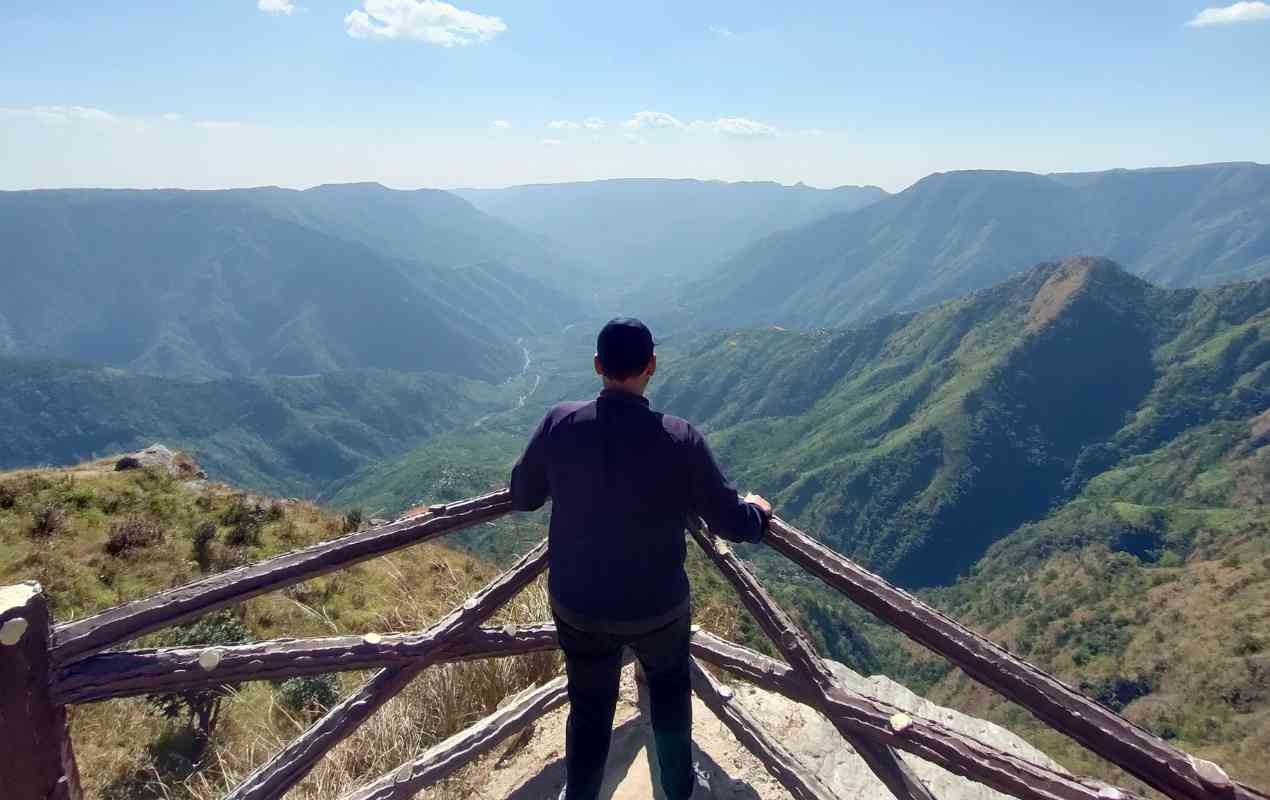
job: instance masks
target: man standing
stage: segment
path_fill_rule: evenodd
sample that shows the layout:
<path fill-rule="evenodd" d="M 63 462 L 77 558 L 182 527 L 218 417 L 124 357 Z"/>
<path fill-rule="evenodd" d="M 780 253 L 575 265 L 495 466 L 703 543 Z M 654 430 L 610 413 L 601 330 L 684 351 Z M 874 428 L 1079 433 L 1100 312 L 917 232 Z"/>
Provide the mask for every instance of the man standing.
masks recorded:
<path fill-rule="evenodd" d="M 759 542 L 771 517 L 771 506 L 757 494 L 741 499 L 726 480 L 701 434 L 685 420 L 653 411 L 643 393 L 656 369 L 653 338 L 647 327 L 636 319 L 616 318 L 599 332 L 594 367 L 604 386 L 596 400 L 558 404 L 542 420 L 513 471 L 510 485 L 514 509 L 537 510 L 551 497 L 548 591 L 567 670 L 570 708 L 566 737 L 566 800 L 593 800 L 601 789 L 618 694 L 623 647 L 630 647 L 645 669 L 662 784 L 667 800 L 687 800 L 693 793 L 689 667 L 690 609 L 684 528 L 689 515 L 701 515 L 713 531 L 734 541 Z"/>

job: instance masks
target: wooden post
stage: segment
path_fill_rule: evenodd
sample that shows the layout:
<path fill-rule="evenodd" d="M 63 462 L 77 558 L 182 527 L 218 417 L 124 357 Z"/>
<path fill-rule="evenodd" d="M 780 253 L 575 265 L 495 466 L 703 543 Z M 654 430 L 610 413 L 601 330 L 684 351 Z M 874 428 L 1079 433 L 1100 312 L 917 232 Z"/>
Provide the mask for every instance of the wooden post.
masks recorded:
<path fill-rule="evenodd" d="M 382 669 L 356 692 L 331 709 L 269 761 L 262 765 L 226 796 L 226 800 L 278 800 L 307 775 L 329 750 L 352 733 L 379 708 L 398 693 L 433 662 L 428 659 L 419 659 L 404 665 Z M 476 628 L 546 569 L 548 541 L 544 540 L 515 564 L 422 634 L 445 647 Z"/>
<path fill-rule="evenodd" d="M 708 531 L 701 520 L 690 520 L 689 531 L 710 559 L 733 585 L 743 603 L 767 635 L 789 662 L 797 674 L 813 688 L 813 706 L 826 715 L 882 784 L 896 800 L 935 800 L 934 796 L 902 758 L 891 747 L 859 734 L 826 712 L 836 687 L 833 675 L 815 653 L 810 643 L 784 611 L 779 608 L 754 577 L 727 545 Z"/>
<path fill-rule="evenodd" d="M 759 761 L 768 772 L 780 782 L 794 800 L 834 800 L 834 795 L 812 771 L 762 727 L 760 723 L 739 704 L 734 702 L 734 695 L 731 690 L 714 680 L 695 657 L 691 663 L 693 688 L 708 708 Z"/>
<path fill-rule="evenodd" d="M 49 690 L 50 658 L 50 616 L 46 598 L 38 582 L 0 587 L 0 727 L 4 742 L 0 752 L 0 793 L 15 800 L 78 800 L 81 796 L 78 776 L 67 726 L 65 707 L 52 703 Z"/>
<path fill-rule="evenodd" d="M 1188 754 L 1005 650 L 837 553 L 779 518 L 773 518 L 765 543 L 905 635 L 947 659 L 971 677 L 1033 713 L 1038 719 L 1175 800 L 1267 800 L 1268 795 L 1257 789 L 1232 781 L 1218 765 Z"/>

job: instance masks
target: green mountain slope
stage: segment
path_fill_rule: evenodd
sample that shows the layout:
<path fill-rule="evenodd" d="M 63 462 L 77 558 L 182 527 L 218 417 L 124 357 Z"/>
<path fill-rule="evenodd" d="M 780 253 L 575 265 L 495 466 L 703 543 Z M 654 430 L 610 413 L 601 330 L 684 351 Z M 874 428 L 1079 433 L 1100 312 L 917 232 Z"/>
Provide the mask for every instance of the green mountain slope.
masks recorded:
<path fill-rule="evenodd" d="M 483 211 L 507 221 L 521 229 L 541 235 L 595 273 L 613 279 L 652 281 L 664 278 L 679 280 L 699 274 L 768 234 L 805 224 L 831 214 L 854 211 L 887 196 L 880 188 L 847 186 L 824 191 L 803 185 L 785 186 L 774 183 L 649 179 L 620 179 L 577 183 L 527 185 L 500 189 L 471 189 L 455 191 Z"/>
<path fill-rule="evenodd" d="M 42 191 L 0 194 L 0 237 L 7 243 L 0 269 L 7 290 L 0 299 L 0 353 L 64 357 L 166 376 L 201 378 L 264 373 L 305 374 L 357 368 L 442 371 L 500 380 L 518 369 L 523 355 L 510 338 L 550 327 L 580 311 L 573 299 L 495 263 L 474 262 L 460 269 L 432 267 L 422 261 L 391 258 L 361 244 L 261 211 L 260 198 L 274 198 L 275 189 L 225 192 Z"/>
<path fill-rule="evenodd" d="M 851 328 L 804 333 L 770 329 L 726 333 L 664 344 L 652 395 L 655 405 L 701 424 L 739 485 L 772 496 L 783 512 L 839 550 L 909 586 L 944 584 L 970 569 L 993 543 L 1080 491 L 1086 481 L 1138 454 L 1149 452 L 1201 425 L 1246 418 L 1270 405 L 1270 281 L 1206 290 L 1164 290 L 1151 285 L 1105 260 L 1079 259 L 1046 264 L 991 288 L 918 314 L 895 315 Z M 334 501 L 395 511 L 422 500 L 453 497 L 444 493 L 449 477 L 463 476 L 451 489 L 479 491 L 504 483 L 508 469 L 545 404 L 590 393 L 596 384 L 579 349 L 574 370 L 561 370 L 535 397 L 536 403 L 475 430 L 459 430 L 340 483 Z"/>
<path fill-rule="evenodd" d="M 0 358 L 0 469 L 37 464 L 73 464 L 107 453 L 132 451 L 158 440 L 193 451 L 212 477 L 284 495 L 314 496 L 326 483 L 343 477 L 375 461 L 400 455 L 419 442 L 509 402 L 502 391 L 486 384 L 435 374 L 362 370 L 297 377 L 269 376 L 189 382 L 132 374 L 117 370 L 58 362 Z"/>
<path fill-rule="evenodd" d="M 1092 479 L 1081 494 L 1040 521 L 1022 527 L 996 544 L 965 580 L 931 594 L 930 600 L 1019 654 L 1164 737 L 1223 764 L 1242 780 L 1263 786 L 1270 778 L 1263 754 L 1270 745 L 1270 475 L 1269 421 L 1264 413 L 1251 419 L 1224 420 L 1197 426 L 1160 447 L 1127 460 Z M 1066 764 L 1105 773 L 1105 766 L 976 684 L 915 652 L 912 674 L 944 674 L 931 687 L 931 697 L 998 720 L 1046 747 Z"/>
<path fill-rule="evenodd" d="M 977 171 L 935 174 L 858 212 L 836 216 L 763 239 L 681 294 L 690 318 L 674 318 L 675 325 L 742 327 L 775 323 L 793 326 L 839 325 L 896 311 L 920 308 L 994 284 L 1034 263 L 1083 253 L 1111 257 L 1134 273 L 1163 286 L 1211 286 L 1270 274 L 1270 166 L 1241 163 L 1163 169 L 1049 176 L 1022 173 Z"/>
<path fill-rule="evenodd" d="M 835 547 L 909 586 L 947 582 L 971 566 L 991 544 L 1025 521 L 1037 519 L 1091 477 L 1133 455 L 1159 446 L 1197 425 L 1249 416 L 1270 404 L 1270 281 L 1205 291 L 1157 289 L 1103 260 L 1082 259 L 1042 266 L 1003 284 L 917 315 L 892 317 L 840 332 L 750 331 L 712 336 L 663 363 L 663 375 L 653 399 L 665 409 L 703 422 L 742 483 L 774 497 L 781 508 Z"/>

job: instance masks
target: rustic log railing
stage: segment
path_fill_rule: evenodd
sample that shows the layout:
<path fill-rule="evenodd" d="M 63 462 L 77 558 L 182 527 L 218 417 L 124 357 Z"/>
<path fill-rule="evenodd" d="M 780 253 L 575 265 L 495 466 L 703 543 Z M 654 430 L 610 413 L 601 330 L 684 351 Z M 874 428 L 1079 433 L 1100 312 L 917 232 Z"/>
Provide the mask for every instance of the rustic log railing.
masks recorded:
<path fill-rule="evenodd" d="M 174 692 L 313 674 L 378 669 L 374 676 L 229 793 L 228 800 L 281 799 L 330 750 L 432 664 L 549 651 L 557 646 L 553 625 L 480 626 L 548 566 L 545 541 L 436 624 L 419 632 L 264 641 L 232 646 L 110 650 L 138 636 L 286 586 L 510 513 L 510 495 L 503 491 L 433 508 L 427 512 L 213 576 L 53 627 L 39 584 L 0 587 L 0 725 L 6 744 L 0 751 L 0 786 L 16 800 L 79 800 L 79 782 L 66 722 L 65 706 L 160 692 Z M 904 752 L 1023 800 L 1109 800 L 1138 797 L 1130 791 L 1028 762 L 949 728 L 847 690 L 731 549 L 695 519 L 688 528 L 788 663 L 696 630 L 692 639 L 694 692 L 796 799 L 829 800 L 829 789 L 735 700 L 733 692 L 704 670 L 696 659 L 817 710 L 829 720 L 891 793 L 902 800 L 925 800 L 934 797 L 899 753 Z M 1218 765 L 1183 752 L 912 597 L 777 518 L 766 543 L 861 606 L 1086 747 L 1174 800 L 1270 800 L 1270 795 L 1230 779 Z M 341 799 L 346 800 L 403 800 L 444 778 L 567 700 L 563 677 L 526 691 L 483 720 Z"/>

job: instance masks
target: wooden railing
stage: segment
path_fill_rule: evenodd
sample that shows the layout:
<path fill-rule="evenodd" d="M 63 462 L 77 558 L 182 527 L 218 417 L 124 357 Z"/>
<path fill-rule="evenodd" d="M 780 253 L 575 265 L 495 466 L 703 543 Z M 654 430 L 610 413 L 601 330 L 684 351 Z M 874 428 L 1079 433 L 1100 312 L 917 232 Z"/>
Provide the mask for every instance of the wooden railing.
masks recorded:
<path fill-rule="evenodd" d="M 355 670 L 378 670 L 363 686 L 325 714 L 226 796 L 232 800 L 270 800 L 283 797 L 335 746 L 430 665 L 553 650 L 557 645 L 553 625 L 481 627 L 497 610 L 547 568 L 546 541 L 442 619 L 421 632 L 264 641 L 232 646 L 111 650 L 138 636 L 286 586 L 510 513 L 510 495 L 505 491 L 433 508 L 428 512 L 219 574 L 54 627 L 44 593 L 35 583 L 0 588 L 0 723 L 5 745 L 0 751 L 0 788 L 16 800 L 78 800 L 81 792 L 64 710 L 67 705 L 161 692 L 186 691 L 251 681 Z M 904 752 L 1023 800 L 1102 800 L 1139 797 L 1132 792 L 1028 762 L 949 728 L 853 692 L 838 681 L 793 621 L 776 605 L 741 559 L 697 520 L 688 531 L 729 581 L 785 662 L 693 629 L 693 691 L 796 799 L 825 800 L 833 795 L 808 767 L 769 733 L 698 663 L 702 661 L 815 709 L 829 720 L 891 793 L 901 800 L 929 800 L 934 797 L 899 754 Z M 1185 753 L 912 597 L 778 518 L 773 520 L 767 544 L 850 599 L 1095 753 L 1175 800 L 1270 800 L 1265 793 L 1230 779 L 1218 765 Z M 568 700 L 563 677 L 517 696 L 487 718 L 341 799 L 392 800 L 414 796 Z"/>

